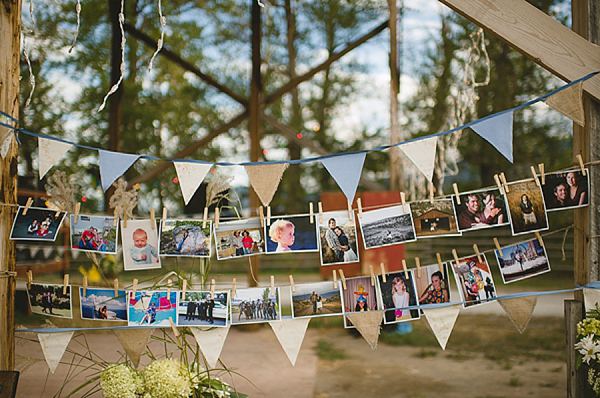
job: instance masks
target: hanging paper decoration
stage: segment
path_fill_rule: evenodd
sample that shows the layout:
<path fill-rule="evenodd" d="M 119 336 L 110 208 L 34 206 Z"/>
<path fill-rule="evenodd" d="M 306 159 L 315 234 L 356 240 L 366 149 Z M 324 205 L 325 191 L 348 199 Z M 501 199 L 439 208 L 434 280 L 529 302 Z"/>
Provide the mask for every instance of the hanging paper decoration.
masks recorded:
<path fill-rule="evenodd" d="M 447 306 L 427 309 L 423 309 L 423 312 L 427 321 L 443 350 L 445 350 L 447 342 L 453 329 L 456 320 L 460 312 L 461 305 L 455 305 L 453 306 Z"/>
<path fill-rule="evenodd" d="M 39 251 L 41 249 L 37 246 L 32 246 L 29 248 L 30 252 L 30 257 L 33 259 Z"/>
<path fill-rule="evenodd" d="M 229 331 L 230 325 L 226 327 L 220 327 L 209 329 L 205 329 L 198 327 L 191 327 L 189 328 L 192 332 L 210 368 L 214 368 L 216 365 L 224 344 L 226 338 Z"/>
<path fill-rule="evenodd" d="M 585 288 L 583 289 L 584 295 L 584 300 L 585 310 L 586 312 L 591 310 L 595 308 L 596 304 L 596 303 L 600 303 L 600 290 L 596 289 L 589 288 Z"/>
<path fill-rule="evenodd" d="M 432 137 L 403 144 L 399 147 L 415 165 L 425 176 L 427 180 L 432 181 L 434 169 L 437 146 L 437 137 Z"/>
<path fill-rule="evenodd" d="M 268 206 L 270 203 L 277 189 L 283 174 L 285 170 L 289 167 L 289 163 L 281 163 L 277 164 L 244 166 L 253 188 L 264 206 Z"/>
<path fill-rule="evenodd" d="M 307 328 L 311 318 L 297 318 L 295 319 L 283 319 L 279 322 L 269 322 L 269 324 L 272 328 L 277 338 L 293 366 L 295 365 Z"/>
<path fill-rule="evenodd" d="M 39 178 L 42 179 L 49 170 L 51 168 L 66 154 L 73 145 L 65 142 L 38 137 L 38 152 L 39 174 Z"/>
<path fill-rule="evenodd" d="M 54 247 L 50 246 L 46 246 L 42 248 L 42 251 L 45 259 L 48 259 L 54 250 Z"/>
<path fill-rule="evenodd" d="M 127 355 L 131 360 L 136 368 L 139 364 L 141 356 L 146 349 L 154 329 L 148 328 L 146 329 L 129 329 L 131 330 L 122 329 L 113 331 L 116 336 L 119 340 Z"/>
<path fill-rule="evenodd" d="M 505 157 L 512 163 L 513 161 L 513 118 L 514 110 L 502 114 L 488 118 L 482 121 L 478 121 L 469 127 L 491 144 Z"/>
<path fill-rule="evenodd" d="M 585 124 L 585 119 L 583 103 L 583 88 L 582 90 L 583 81 L 577 84 L 564 89 L 549 97 L 545 100 L 546 104 L 578 124 L 583 127 Z"/>
<path fill-rule="evenodd" d="M 525 297 L 518 297 L 498 300 L 499 303 L 513 323 L 517 328 L 521 334 L 524 332 L 533 314 L 539 296 L 529 296 Z"/>
<path fill-rule="evenodd" d="M 213 165 L 212 163 L 206 164 L 202 163 L 182 162 L 174 162 L 174 166 L 176 170 L 178 180 L 184 200 L 185 205 L 187 205 Z"/>
<path fill-rule="evenodd" d="M 384 316 L 384 311 L 368 311 L 364 312 L 348 313 L 346 316 L 352 323 L 367 342 L 368 342 L 372 349 L 376 349 L 379 335 L 380 333 L 380 326 Z"/>
<path fill-rule="evenodd" d="M 7 135 L 6 136 L 0 147 L 0 156 L 4 159 L 6 156 L 10 148 L 11 144 L 13 140 L 13 134 L 11 133 Z"/>
<path fill-rule="evenodd" d="M 135 162 L 140 156 L 138 155 L 115 152 L 102 150 L 98 150 L 99 154 L 99 163 L 101 180 L 103 191 L 106 191 L 112 185 L 115 180 L 126 172 Z"/>
<path fill-rule="evenodd" d="M 69 332 L 49 333 L 38 333 L 38 338 L 47 363 L 52 373 L 54 373 L 56 368 L 62 357 L 74 333 L 73 330 Z"/>
<path fill-rule="evenodd" d="M 334 156 L 321 159 L 321 162 L 335 180 L 349 201 L 352 202 L 354 198 L 361 174 L 366 155 L 366 153 L 364 152 L 346 155 Z"/>

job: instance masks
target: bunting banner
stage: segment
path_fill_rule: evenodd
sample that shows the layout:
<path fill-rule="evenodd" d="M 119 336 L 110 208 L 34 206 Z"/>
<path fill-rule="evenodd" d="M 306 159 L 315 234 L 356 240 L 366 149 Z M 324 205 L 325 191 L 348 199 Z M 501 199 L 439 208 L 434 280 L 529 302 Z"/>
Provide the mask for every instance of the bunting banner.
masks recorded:
<path fill-rule="evenodd" d="M 38 338 L 45 358 L 51 372 L 54 373 L 57 366 L 63 356 L 70 341 L 74 333 L 73 330 L 69 332 L 47 333 L 38 333 Z"/>
<path fill-rule="evenodd" d="M 152 335 L 153 329 L 149 328 L 147 329 L 135 329 L 127 330 L 125 329 L 113 330 L 114 333 L 119 340 L 127 355 L 131 360 L 136 368 L 138 367 L 141 357 L 147 346 Z"/>
<path fill-rule="evenodd" d="M 583 81 L 577 84 L 564 89 L 549 97 L 544 101 L 548 106 L 562 114 L 583 127 L 585 124 L 585 117 L 583 103 L 583 88 L 582 90 Z"/>
<path fill-rule="evenodd" d="M 72 257 L 74 260 L 78 258 L 80 253 L 82 252 L 79 250 L 71 250 L 70 252 Z"/>
<path fill-rule="evenodd" d="M 124 174 L 137 160 L 141 156 L 137 155 L 103 150 L 98 150 L 99 154 L 99 164 L 101 180 L 103 191 L 107 191 L 109 187 L 113 184 L 115 180 Z"/>
<path fill-rule="evenodd" d="M 447 306 L 435 308 L 422 309 L 429 326 L 436 337 L 443 350 L 445 350 L 449 338 L 457 318 L 460 312 L 461 305 L 455 305 L 451 306 Z"/>
<path fill-rule="evenodd" d="M 283 174 L 290 164 L 286 163 L 277 163 L 279 164 L 260 165 L 244 166 L 251 185 L 264 206 L 268 206 L 270 203 L 278 187 Z"/>
<path fill-rule="evenodd" d="M 39 174 L 39 178 L 42 179 L 45 175 L 70 149 L 74 145 L 60 141 L 47 139 L 42 137 L 38 137 L 38 152 Z"/>
<path fill-rule="evenodd" d="M 217 363 L 230 328 L 230 324 L 226 327 L 218 327 L 210 329 L 206 329 L 198 327 L 191 327 L 189 328 L 192 332 L 205 358 L 209 368 L 214 368 Z"/>
<path fill-rule="evenodd" d="M 513 164 L 513 119 L 514 111 L 511 111 L 500 114 L 475 123 L 470 126 L 471 129 L 491 144 L 506 158 Z"/>
<path fill-rule="evenodd" d="M 423 139 L 417 141 L 409 142 L 398 147 L 405 153 L 405 154 L 425 176 L 428 180 L 432 182 L 437 148 L 437 137 L 434 137 Z"/>
<path fill-rule="evenodd" d="M 307 328 L 311 318 L 293 318 L 291 319 L 283 319 L 279 322 L 268 322 L 293 366 L 295 365 Z"/>
<path fill-rule="evenodd" d="M 349 201 L 353 201 L 360 178 L 362 171 L 366 155 L 366 152 L 336 156 L 320 159 L 323 165 L 334 179 Z"/>
<path fill-rule="evenodd" d="M 596 304 L 596 303 L 600 303 L 600 290 L 596 289 L 586 288 L 583 289 L 584 297 L 584 302 L 585 310 L 586 312 L 591 310 L 591 309 L 595 308 Z"/>
<path fill-rule="evenodd" d="M 42 251 L 45 259 L 51 258 L 50 257 L 54 250 L 54 247 L 50 246 L 46 246 L 42 248 Z"/>
<path fill-rule="evenodd" d="M 528 296 L 526 297 L 520 297 L 504 299 L 499 299 L 498 302 L 518 330 L 522 335 L 532 317 L 534 310 L 538 300 L 538 296 Z"/>
<path fill-rule="evenodd" d="M 33 259 L 39 251 L 41 249 L 37 246 L 32 246 L 29 248 L 30 252 L 30 257 Z M 77 251 L 73 251 L 71 252 L 75 252 Z"/>
<path fill-rule="evenodd" d="M 346 316 L 352 323 L 367 342 L 368 342 L 372 349 L 376 349 L 381 326 L 384 316 L 384 311 L 367 311 L 363 312 L 358 312 L 346 314 Z"/>
<path fill-rule="evenodd" d="M 187 205 L 213 165 L 212 163 L 205 164 L 203 163 L 179 162 L 174 162 L 174 166 L 176 170 L 178 180 L 184 200 L 185 205 Z"/>
<path fill-rule="evenodd" d="M 8 134 L 4 139 L 0 147 L 0 156 L 1 156 L 3 160 L 6 156 L 10 148 L 11 144 L 13 140 L 13 134 Z"/>

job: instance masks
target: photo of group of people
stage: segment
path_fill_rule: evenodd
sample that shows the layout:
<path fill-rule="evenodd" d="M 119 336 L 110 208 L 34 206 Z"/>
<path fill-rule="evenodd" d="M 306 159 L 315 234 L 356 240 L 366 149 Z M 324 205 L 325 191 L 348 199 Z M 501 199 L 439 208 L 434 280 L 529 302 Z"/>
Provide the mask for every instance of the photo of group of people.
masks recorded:
<path fill-rule="evenodd" d="M 496 291 L 491 272 L 485 255 L 481 254 L 481 262 L 477 256 L 466 257 L 458 260 L 458 264 L 454 261 L 449 262 L 453 269 L 459 293 L 463 302 L 463 309 L 484 303 L 496 297 Z"/>
<path fill-rule="evenodd" d="M 320 255 L 322 265 L 328 265 L 358 262 L 359 259 L 357 254 L 356 239 L 356 227 L 353 219 L 349 219 L 349 215 L 347 211 L 340 211 L 338 212 L 331 212 L 323 213 L 323 222 L 319 226 L 320 248 L 321 246 Z"/>
<path fill-rule="evenodd" d="M 214 292 L 214 296 L 208 291 L 190 291 L 185 293 L 184 297 L 178 302 L 178 308 L 177 325 L 182 326 L 212 326 L 223 327 L 227 325 L 228 315 L 228 292 Z"/>
<path fill-rule="evenodd" d="M 10 239 L 15 240 L 55 241 L 58 232 L 67 212 L 58 212 L 45 208 L 40 208 L 30 207 L 24 215 L 25 207 L 19 207 L 13 223 Z"/>
<path fill-rule="evenodd" d="M 218 229 L 215 229 L 215 238 L 217 254 L 217 259 L 222 260 L 231 258 L 249 256 L 264 253 L 265 251 L 264 229 L 260 226 L 260 219 L 256 218 L 247 219 L 221 223 Z"/>
<path fill-rule="evenodd" d="M 67 285 L 65 290 L 64 285 L 52 284 L 36 284 L 32 283 L 27 288 L 30 308 L 33 313 L 48 316 L 68 318 L 72 318 L 72 309 L 71 286 Z"/>
<path fill-rule="evenodd" d="M 212 222 L 207 220 L 203 228 L 203 221 L 193 220 L 176 220 L 174 219 L 161 222 L 160 235 L 160 256 L 167 256 L 211 257 L 211 228 Z"/>
<path fill-rule="evenodd" d="M 109 254 L 116 254 L 117 249 L 118 231 L 114 222 L 114 217 L 95 216 L 83 215 L 77 215 L 77 221 L 72 213 L 70 217 L 71 243 L 71 249 L 78 250 L 96 252 L 101 252 Z"/>
<path fill-rule="evenodd" d="M 588 205 L 589 172 L 586 168 L 586 175 L 584 176 L 580 168 L 579 170 L 571 170 L 563 172 L 549 174 L 545 176 L 545 183 L 542 188 L 547 210 L 550 211 L 581 207 Z"/>
<path fill-rule="evenodd" d="M 232 298 L 231 305 L 231 324 L 238 324 L 262 323 L 281 320 L 281 312 L 280 295 L 279 286 L 274 289 L 268 288 L 257 288 L 239 289 L 235 290 L 235 294 Z"/>

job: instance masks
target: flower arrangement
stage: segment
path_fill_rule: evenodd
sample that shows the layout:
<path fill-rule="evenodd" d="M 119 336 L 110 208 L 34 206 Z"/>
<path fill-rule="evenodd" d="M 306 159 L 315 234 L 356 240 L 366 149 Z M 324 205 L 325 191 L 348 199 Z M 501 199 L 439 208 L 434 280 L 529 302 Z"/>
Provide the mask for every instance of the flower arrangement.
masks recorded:
<path fill-rule="evenodd" d="M 577 341 L 574 347 L 577 353 L 577 368 L 585 364 L 588 368 L 587 382 L 596 395 L 600 395 L 600 308 L 597 302 L 595 307 L 586 313 L 586 318 L 577 324 Z"/>

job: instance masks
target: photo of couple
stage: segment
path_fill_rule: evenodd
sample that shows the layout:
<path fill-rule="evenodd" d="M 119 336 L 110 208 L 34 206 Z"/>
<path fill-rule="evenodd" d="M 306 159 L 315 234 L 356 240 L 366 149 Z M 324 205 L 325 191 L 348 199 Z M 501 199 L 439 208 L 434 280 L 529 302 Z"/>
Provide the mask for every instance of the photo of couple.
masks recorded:
<path fill-rule="evenodd" d="M 499 189 L 491 189 L 489 190 L 484 190 L 468 192 L 460 195 L 460 203 L 459 205 L 455 195 L 453 196 L 454 204 L 458 214 L 457 218 L 459 230 L 462 231 L 487 228 L 506 225 L 510 222 L 507 211 L 505 200 Z"/>
<path fill-rule="evenodd" d="M 66 293 L 63 294 L 63 285 L 51 284 L 32 284 L 27 289 L 30 307 L 32 312 L 38 314 L 57 317 L 72 318 L 71 286 L 69 284 L 66 288 Z"/>
<path fill-rule="evenodd" d="M 67 212 L 60 212 L 57 217 L 57 212 L 46 208 L 36 208 L 30 207 L 24 216 L 23 213 L 25 207 L 19 207 L 13 225 L 10 237 L 11 240 L 28 240 L 51 241 L 55 241 L 59 230 Z"/>
<path fill-rule="evenodd" d="M 338 288 L 334 287 L 333 283 L 329 282 L 318 282 L 309 284 L 295 285 L 295 293 L 290 286 L 290 292 L 292 300 L 292 318 L 324 316 L 333 315 L 339 315 L 343 313 L 341 295 L 341 283 L 338 283 Z"/>
<path fill-rule="evenodd" d="M 211 221 L 207 221 L 203 229 L 203 221 L 191 220 L 180 220 L 172 219 L 161 222 L 160 233 L 160 250 L 159 254 L 162 256 L 178 256 L 201 257 L 211 257 Z"/>
<path fill-rule="evenodd" d="M 320 251 L 321 265 L 327 265 L 358 262 L 356 242 L 356 227 L 354 221 L 349 219 L 349 215 L 347 211 L 339 211 L 335 212 L 327 212 L 322 214 L 323 222 L 319 227 L 321 251 Z"/>
<path fill-rule="evenodd" d="M 582 207 L 588 205 L 589 173 L 586 168 L 586 176 L 583 176 L 582 170 L 572 170 L 564 172 L 548 174 L 545 176 L 546 182 L 542 187 L 543 192 L 546 205 L 548 211 Z"/>
<path fill-rule="evenodd" d="M 77 223 L 74 222 L 74 215 L 70 214 L 71 241 L 71 249 L 76 250 L 99 252 L 110 254 L 116 254 L 117 248 L 118 231 L 114 224 L 114 217 L 78 215 Z"/>
<path fill-rule="evenodd" d="M 124 290 L 119 290 L 116 298 L 114 289 L 90 288 L 86 288 L 85 293 L 81 286 L 79 289 L 81 315 L 82 319 L 91 320 L 122 321 L 127 321 L 127 297 Z"/>

